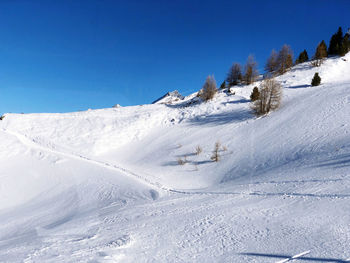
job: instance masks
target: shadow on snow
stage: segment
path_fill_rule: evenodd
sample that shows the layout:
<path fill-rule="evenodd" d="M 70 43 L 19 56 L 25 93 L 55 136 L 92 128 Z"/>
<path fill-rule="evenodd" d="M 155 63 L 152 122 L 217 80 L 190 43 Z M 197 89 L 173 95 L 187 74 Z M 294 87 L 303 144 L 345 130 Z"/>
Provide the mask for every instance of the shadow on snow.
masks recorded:
<path fill-rule="evenodd" d="M 317 164 L 314 164 L 313 167 L 320 167 L 333 169 L 338 168 L 342 168 L 349 167 L 350 165 L 350 154 L 340 154 L 323 161 Z"/>
<path fill-rule="evenodd" d="M 316 257 L 304 256 L 300 256 L 302 257 L 298 257 L 297 260 L 320 262 L 328 262 L 345 263 L 349 263 L 349 261 L 347 260 L 332 258 L 324 258 Z M 294 256 L 292 255 L 277 254 L 261 253 L 241 253 L 240 255 L 250 256 L 257 257 L 275 258 L 282 259 L 286 259 L 291 258 Z"/>
<path fill-rule="evenodd" d="M 286 87 L 284 88 L 293 89 L 298 89 L 311 87 L 311 85 L 306 84 L 304 85 L 299 85 Z"/>
<path fill-rule="evenodd" d="M 189 122 L 193 125 L 205 125 L 210 126 L 223 125 L 227 124 L 240 122 L 245 121 L 251 119 L 255 117 L 250 110 L 244 109 L 240 109 L 242 110 L 238 110 L 227 112 L 216 114 L 206 115 L 202 115 L 196 116 L 196 117 L 189 120 Z"/>

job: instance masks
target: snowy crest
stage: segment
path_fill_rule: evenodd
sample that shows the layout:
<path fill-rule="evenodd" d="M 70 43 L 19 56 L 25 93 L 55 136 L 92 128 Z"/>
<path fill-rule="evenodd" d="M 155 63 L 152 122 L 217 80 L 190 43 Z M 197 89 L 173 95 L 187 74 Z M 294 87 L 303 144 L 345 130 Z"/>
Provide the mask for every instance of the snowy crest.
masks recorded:
<path fill-rule="evenodd" d="M 175 91 L 169 92 L 164 95 L 158 99 L 151 103 L 154 104 L 171 104 L 180 100 L 183 100 L 184 98 L 176 89 Z"/>

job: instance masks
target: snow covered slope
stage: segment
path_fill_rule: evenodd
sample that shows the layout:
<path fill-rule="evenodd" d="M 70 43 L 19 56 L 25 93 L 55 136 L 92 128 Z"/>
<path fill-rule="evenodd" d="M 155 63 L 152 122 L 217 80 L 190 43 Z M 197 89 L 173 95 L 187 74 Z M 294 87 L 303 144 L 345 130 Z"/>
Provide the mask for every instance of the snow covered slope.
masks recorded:
<path fill-rule="evenodd" d="M 278 78 L 285 90 L 281 109 L 259 119 L 251 114 L 249 96 L 254 85 L 234 88 L 235 96 L 221 92 L 209 103 L 198 103 L 194 94 L 171 104 L 157 104 L 60 114 L 6 114 L 0 125 L 0 262 L 276 262 L 308 250 L 309 254 L 300 256 L 318 261 L 343 262 L 350 257 L 350 129 L 350 54 L 342 58 L 330 58 L 318 69 L 304 62 Z M 221 160 L 217 163 L 210 160 L 214 144 L 219 141 L 222 146 L 220 150 Z M 309 85 L 316 70 L 322 78 L 321 86 L 313 87 Z M 204 150 L 198 155 L 194 154 L 198 145 Z M 187 160 L 185 165 L 178 165 L 178 159 Z"/>

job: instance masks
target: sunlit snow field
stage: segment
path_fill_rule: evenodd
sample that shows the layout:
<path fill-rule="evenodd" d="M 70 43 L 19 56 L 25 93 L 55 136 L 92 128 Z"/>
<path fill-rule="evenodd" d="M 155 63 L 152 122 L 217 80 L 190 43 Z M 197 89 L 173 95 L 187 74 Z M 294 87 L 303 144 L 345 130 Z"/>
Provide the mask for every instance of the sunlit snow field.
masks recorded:
<path fill-rule="evenodd" d="M 234 96 L 221 91 L 209 103 L 193 103 L 195 94 L 170 104 L 163 103 L 60 114 L 6 114 L 0 125 L 0 262 L 276 262 L 305 251 L 311 251 L 301 257 L 316 262 L 343 262 L 350 257 L 350 54 L 342 58 L 330 58 L 319 68 L 312 67 L 307 63 L 301 64 L 277 79 L 283 86 L 283 100 L 281 109 L 258 119 L 251 113 L 249 97 L 254 85 L 233 88 Z M 215 163 L 210 160 L 216 141 L 221 142 L 221 160 Z M 316 87 L 309 86 L 315 72 L 319 72 L 322 79 L 321 85 Z M 195 154 L 197 145 L 204 149 L 200 155 Z M 178 158 L 188 160 L 185 165 L 178 165 Z"/>

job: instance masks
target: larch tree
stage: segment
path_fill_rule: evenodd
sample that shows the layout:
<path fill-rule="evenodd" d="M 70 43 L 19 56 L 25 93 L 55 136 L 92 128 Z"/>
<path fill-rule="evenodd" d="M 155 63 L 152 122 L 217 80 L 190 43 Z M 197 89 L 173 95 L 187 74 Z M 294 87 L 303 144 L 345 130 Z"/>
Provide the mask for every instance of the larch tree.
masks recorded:
<path fill-rule="evenodd" d="M 323 62 L 323 61 L 328 55 L 327 51 L 327 47 L 324 40 L 322 40 L 318 45 L 316 49 L 316 51 L 312 63 L 313 66 L 320 66 Z"/>
<path fill-rule="evenodd" d="M 243 79 L 244 83 L 248 85 L 254 83 L 256 80 L 258 76 L 257 64 L 255 60 L 253 55 L 249 55 L 249 56 L 246 63 L 245 68 Z"/>
<path fill-rule="evenodd" d="M 266 63 L 265 67 L 265 71 L 269 73 L 270 75 L 274 75 L 278 69 L 278 56 L 277 52 L 273 49 Z"/>
<path fill-rule="evenodd" d="M 210 74 L 206 79 L 206 80 L 202 88 L 199 93 L 199 97 L 203 100 L 206 101 L 210 100 L 214 97 L 217 92 L 217 88 L 215 78 L 214 80 L 214 76 L 210 76 Z"/>
<path fill-rule="evenodd" d="M 226 82 L 228 83 L 228 87 L 234 86 L 240 83 L 242 79 L 242 72 L 241 65 L 238 63 L 234 63 L 231 67 L 227 75 Z"/>
<path fill-rule="evenodd" d="M 284 44 L 278 54 L 278 64 L 279 68 L 278 70 L 280 74 L 283 74 L 293 66 L 293 53 L 290 47 L 291 46 Z"/>
<path fill-rule="evenodd" d="M 259 93 L 259 98 L 253 102 L 252 101 L 251 107 L 254 112 L 257 116 L 260 116 L 268 113 L 273 110 L 275 110 L 279 108 L 281 104 L 282 94 L 282 87 L 279 82 L 272 78 L 268 78 L 264 80 L 263 80 L 260 86 Z"/>

